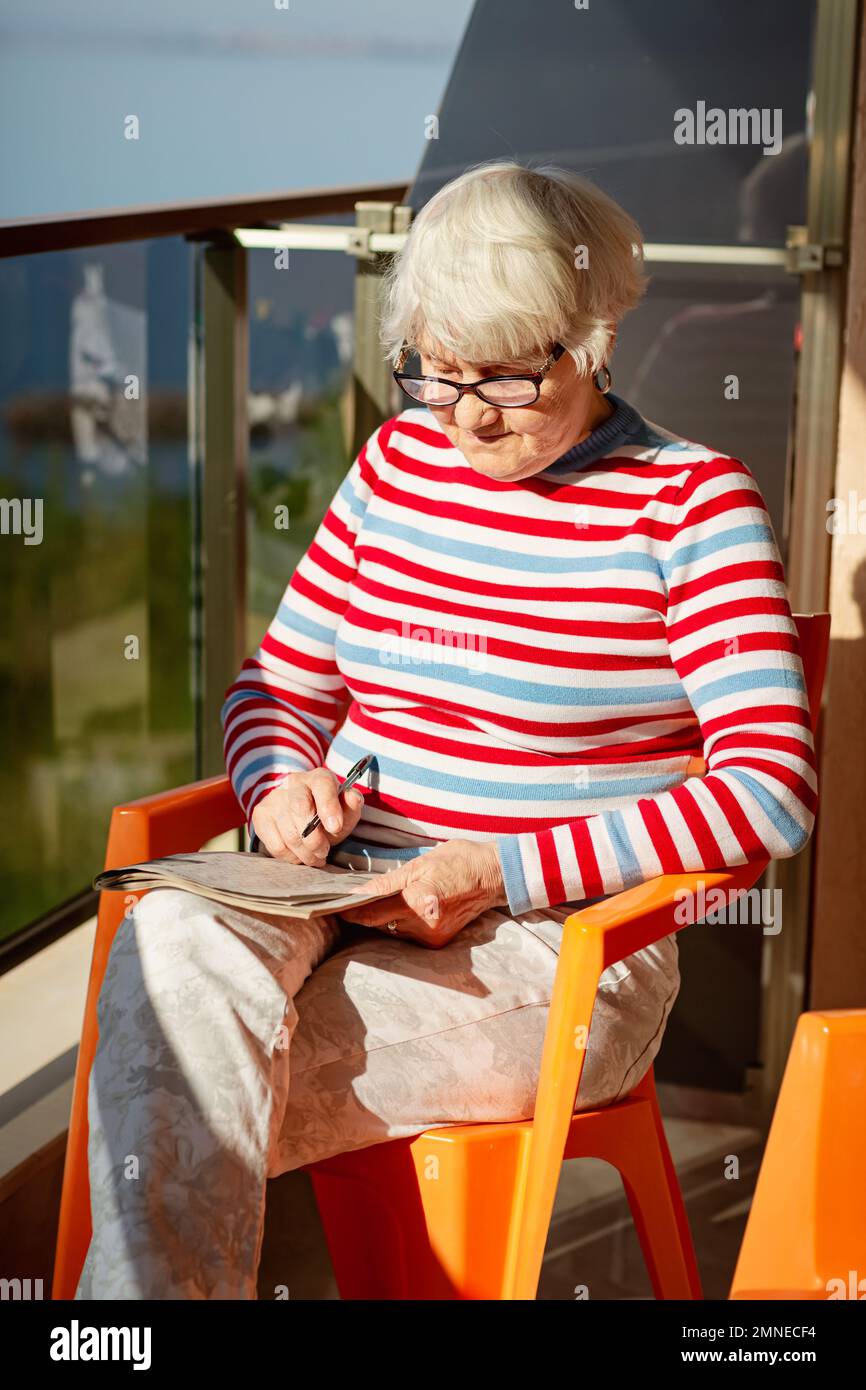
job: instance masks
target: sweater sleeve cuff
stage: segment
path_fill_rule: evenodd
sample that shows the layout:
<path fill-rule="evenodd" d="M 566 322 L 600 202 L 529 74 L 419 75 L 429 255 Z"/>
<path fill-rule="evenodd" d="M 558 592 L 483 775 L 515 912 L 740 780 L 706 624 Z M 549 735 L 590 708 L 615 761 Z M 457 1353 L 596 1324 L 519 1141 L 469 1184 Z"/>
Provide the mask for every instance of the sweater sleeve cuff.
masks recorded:
<path fill-rule="evenodd" d="M 539 852 L 540 835 L 551 835 L 550 831 L 537 833 L 529 832 L 515 835 L 497 836 L 497 845 L 509 910 L 514 915 L 535 909 L 547 907 L 567 899 L 558 873 L 554 874 L 555 882 L 550 880 L 542 870 Z"/>

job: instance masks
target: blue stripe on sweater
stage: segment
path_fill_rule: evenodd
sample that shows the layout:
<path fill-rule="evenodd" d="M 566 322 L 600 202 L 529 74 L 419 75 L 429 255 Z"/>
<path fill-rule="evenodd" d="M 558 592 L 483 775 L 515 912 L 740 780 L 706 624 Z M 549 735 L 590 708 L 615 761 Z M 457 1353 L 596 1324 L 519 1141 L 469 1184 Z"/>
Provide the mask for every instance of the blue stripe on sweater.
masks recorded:
<path fill-rule="evenodd" d="M 354 485 L 355 480 L 362 481 L 359 470 L 354 465 L 344 479 L 337 491 L 337 495 L 345 504 L 354 516 L 363 519 L 368 504 L 366 500 L 359 495 Z"/>
<path fill-rule="evenodd" d="M 698 712 L 705 703 L 735 694 L 753 690 L 778 689 L 794 690 L 805 693 L 805 684 L 799 672 L 786 668 L 770 668 L 749 670 L 732 673 L 691 689 L 689 693 L 693 705 Z"/>
<path fill-rule="evenodd" d="M 331 647 L 334 639 L 334 629 L 314 621 L 306 616 L 292 610 L 285 602 L 281 602 L 277 611 L 277 620 L 288 629 Z M 257 657 L 262 656 L 259 650 Z"/>
<path fill-rule="evenodd" d="M 718 775 L 729 776 L 747 788 L 761 806 L 767 817 L 790 847 L 792 853 L 798 852 L 809 838 L 805 830 L 784 808 L 772 793 L 748 771 L 733 767 L 725 767 Z"/>
<path fill-rule="evenodd" d="M 644 880 L 639 861 L 629 836 L 622 812 L 617 809 L 603 813 L 603 819 L 607 827 L 625 888 Z"/>
<path fill-rule="evenodd" d="M 662 792 L 680 784 L 683 779 L 681 770 L 672 773 L 583 783 L 568 775 L 568 769 L 563 769 L 563 779 L 561 783 L 535 782 L 528 776 L 515 783 L 485 780 L 476 775 L 462 776 L 437 771 L 377 754 L 372 768 L 382 776 L 426 790 L 443 790 L 469 798 L 486 798 L 507 802 L 523 802 L 534 800 L 544 803 L 571 802 L 604 797 L 634 797 Z M 363 749 L 338 732 L 333 744 L 333 752 L 352 764 L 366 753 Z M 508 769 L 514 776 L 516 769 Z"/>
<path fill-rule="evenodd" d="M 677 703 L 686 699 L 684 690 L 678 679 L 671 680 L 669 673 L 665 673 L 670 683 L 647 686 L 580 687 L 573 683 L 561 686 L 545 685 L 494 674 L 488 671 L 473 671 L 470 667 L 438 661 L 413 660 L 407 663 L 414 676 L 441 681 L 448 686 L 459 686 L 479 692 L 482 702 L 479 707 L 483 709 L 491 694 L 532 703 L 575 708 L 580 705 L 593 706 L 622 706 L 627 710 L 635 705 Z M 338 634 L 335 646 L 340 665 L 351 662 L 361 667 L 378 667 L 386 673 L 399 667 L 402 663 L 398 660 L 392 662 L 381 659 L 386 653 L 370 647 L 360 647 L 350 643 Z"/>
<path fill-rule="evenodd" d="M 244 785 L 251 777 L 258 781 L 258 775 L 268 770 L 284 768 L 290 771 L 310 771 L 309 762 L 300 754 L 293 754 L 290 750 L 275 749 L 267 750 L 260 756 L 250 761 L 245 761 L 242 754 L 236 766 L 235 777 Z"/>
<path fill-rule="evenodd" d="M 503 882 L 510 911 L 514 915 L 532 910 L 532 905 L 525 880 L 518 836 L 497 836 L 496 840 L 503 877 Z"/>
<path fill-rule="evenodd" d="M 253 698 L 274 704 L 297 720 L 300 725 L 306 724 L 319 732 L 327 744 L 331 742 L 333 732 L 306 713 L 302 713 L 292 704 L 258 685 L 241 686 L 227 697 L 223 704 L 221 711 L 222 724 L 225 724 L 226 718 L 232 707 L 242 701 Z"/>
<path fill-rule="evenodd" d="M 498 546 L 477 545 L 391 521 L 368 511 L 364 524 L 364 533 L 373 532 L 408 542 L 422 549 L 489 566 L 498 570 L 497 582 L 503 582 L 501 576 L 503 568 L 540 574 L 585 573 L 607 570 L 629 570 L 658 575 L 658 564 L 654 557 L 636 550 L 613 549 L 588 556 L 572 554 L 552 555 L 551 548 L 556 542 L 538 537 L 546 549 L 537 555 L 506 549 L 506 545 L 516 544 L 520 538 L 508 533 L 502 533 L 502 544 Z M 580 540 L 580 533 L 576 528 L 575 539 Z M 531 599 L 533 592 L 529 590 L 526 596 Z"/>
<path fill-rule="evenodd" d="M 736 546 L 752 546 L 760 544 L 774 545 L 772 532 L 767 525 L 756 523 L 733 527 L 700 541 L 691 542 L 681 546 L 662 561 L 662 569 L 667 582 L 675 570 L 721 551 Z M 751 560 L 760 558 L 751 553 L 747 558 Z"/>
<path fill-rule="evenodd" d="M 390 846 L 370 843 L 352 835 L 337 844 L 328 858 L 330 862 L 339 862 L 341 854 L 376 861 L 380 860 L 392 862 L 394 867 L 399 867 L 437 846 L 434 845 L 404 846 Z"/>

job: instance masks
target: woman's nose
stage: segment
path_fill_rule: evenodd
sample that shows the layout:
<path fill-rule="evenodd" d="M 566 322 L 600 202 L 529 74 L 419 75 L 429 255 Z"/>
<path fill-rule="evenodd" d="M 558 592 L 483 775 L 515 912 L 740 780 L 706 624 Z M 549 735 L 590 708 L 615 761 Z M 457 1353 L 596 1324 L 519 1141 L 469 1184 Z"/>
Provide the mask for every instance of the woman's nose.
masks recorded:
<path fill-rule="evenodd" d="M 494 422 L 498 412 L 496 408 L 483 401 L 474 392 L 465 392 L 454 407 L 453 416 L 455 423 L 462 428 L 472 430 L 480 428 L 489 428 Z"/>

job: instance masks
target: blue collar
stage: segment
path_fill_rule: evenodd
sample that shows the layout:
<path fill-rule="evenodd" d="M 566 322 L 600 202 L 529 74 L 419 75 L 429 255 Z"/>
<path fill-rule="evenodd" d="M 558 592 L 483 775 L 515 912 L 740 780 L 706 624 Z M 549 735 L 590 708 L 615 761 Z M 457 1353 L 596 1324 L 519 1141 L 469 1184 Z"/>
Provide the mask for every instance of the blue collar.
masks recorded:
<path fill-rule="evenodd" d="M 624 441 L 626 437 L 637 432 L 642 424 L 642 418 L 633 406 L 609 390 L 607 396 L 614 406 L 614 413 L 592 430 L 588 436 L 557 459 L 542 472 L 549 474 L 572 471 L 612 453 L 616 445 Z"/>

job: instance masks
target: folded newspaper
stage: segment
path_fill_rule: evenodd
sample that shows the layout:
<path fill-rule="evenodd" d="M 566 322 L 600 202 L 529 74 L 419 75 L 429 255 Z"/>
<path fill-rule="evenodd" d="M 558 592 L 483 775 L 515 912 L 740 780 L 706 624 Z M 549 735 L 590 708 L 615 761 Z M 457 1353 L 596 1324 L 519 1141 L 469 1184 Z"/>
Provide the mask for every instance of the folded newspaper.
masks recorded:
<path fill-rule="evenodd" d="M 196 853 L 178 854 L 102 872 L 93 881 L 93 887 L 101 890 L 134 892 L 161 887 L 171 887 L 195 893 L 215 901 L 253 911 L 307 919 L 359 906 L 380 896 L 377 892 L 347 892 L 347 888 L 372 883 L 380 875 L 331 865 L 324 869 L 280 861 L 258 853 L 222 851 L 202 851 Z"/>

